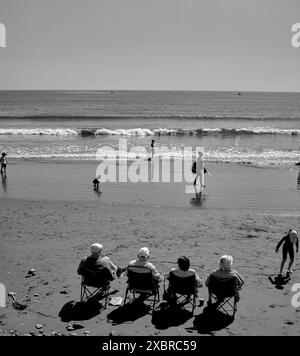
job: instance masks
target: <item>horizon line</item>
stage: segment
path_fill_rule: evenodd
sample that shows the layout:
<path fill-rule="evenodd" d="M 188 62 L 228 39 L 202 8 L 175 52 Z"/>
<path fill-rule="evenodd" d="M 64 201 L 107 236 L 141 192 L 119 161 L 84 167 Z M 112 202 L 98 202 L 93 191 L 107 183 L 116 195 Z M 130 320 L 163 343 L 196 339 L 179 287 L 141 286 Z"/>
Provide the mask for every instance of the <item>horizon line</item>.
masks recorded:
<path fill-rule="evenodd" d="M 274 90 L 215 90 L 193 89 L 0 89 L 0 92 L 7 91 L 86 91 L 113 92 L 128 91 L 161 92 L 221 92 L 244 93 L 289 93 L 300 94 L 300 90 L 298 91 L 282 90 L 284 91 Z"/>

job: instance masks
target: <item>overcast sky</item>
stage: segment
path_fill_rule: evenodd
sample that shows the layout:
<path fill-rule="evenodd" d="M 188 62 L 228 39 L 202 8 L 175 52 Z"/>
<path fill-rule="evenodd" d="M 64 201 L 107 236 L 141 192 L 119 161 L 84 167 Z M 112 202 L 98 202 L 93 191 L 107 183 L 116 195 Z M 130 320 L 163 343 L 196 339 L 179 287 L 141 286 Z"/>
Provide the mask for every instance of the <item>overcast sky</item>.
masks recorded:
<path fill-rule="evenodd" d="M 230 90 L 300 91 L 300 47 L 295 48 L 291 46 L 292 25 L 300 21 L 300 0 L 0 0 L 0 22 L 6 26 L 7 36 L 7 48 L 0 48 L 0 89 L 113 89 Z"/>

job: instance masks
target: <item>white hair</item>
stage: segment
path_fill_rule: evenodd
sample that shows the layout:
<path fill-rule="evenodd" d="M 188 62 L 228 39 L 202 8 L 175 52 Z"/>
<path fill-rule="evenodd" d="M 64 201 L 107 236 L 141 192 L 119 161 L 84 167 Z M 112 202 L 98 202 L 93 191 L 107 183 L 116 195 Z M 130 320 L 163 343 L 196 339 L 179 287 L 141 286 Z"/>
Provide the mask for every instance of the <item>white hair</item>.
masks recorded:
<path fill-rule="evenodd" d="M 230 255 L 223 255 L 220 259 L 219 261 L 219 265 L 220 269 L 225 270 L 230 270 L 232 266 L 233 262 L 233 257 Z"/>

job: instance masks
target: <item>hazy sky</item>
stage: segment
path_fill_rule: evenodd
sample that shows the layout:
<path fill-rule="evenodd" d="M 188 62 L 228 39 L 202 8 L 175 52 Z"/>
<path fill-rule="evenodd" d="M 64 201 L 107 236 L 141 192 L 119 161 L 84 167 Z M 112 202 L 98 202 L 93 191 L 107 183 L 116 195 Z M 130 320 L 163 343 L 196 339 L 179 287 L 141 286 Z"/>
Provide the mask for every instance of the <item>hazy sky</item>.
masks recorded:
<path fill-rule="evenodd" d="M 6 26 L 7 36 L 7 48 L 0 48 L 0 89 L 174 89 L 209 90 L 247 90 L 300 91 L 300 47 L 295 48 L 291 46 L 292 25 L 300 21 L 300 0 L 0 0 L 0 22 Z"/>

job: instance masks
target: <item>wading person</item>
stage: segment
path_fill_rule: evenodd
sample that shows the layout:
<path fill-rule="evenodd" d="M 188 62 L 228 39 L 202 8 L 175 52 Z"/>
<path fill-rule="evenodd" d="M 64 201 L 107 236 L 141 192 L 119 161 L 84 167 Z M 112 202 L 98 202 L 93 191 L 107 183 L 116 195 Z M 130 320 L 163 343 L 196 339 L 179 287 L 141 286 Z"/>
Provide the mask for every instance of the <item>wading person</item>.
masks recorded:
<path fill-rule="evenodd" d="M 196 162 L 196 176 L 194 181 L 194 185 L 198 184 L 197 183 L 197 179 L 200 178 L 200 186 L 204 188 L 205 187 L 204 182 L 204 169 L 203 152 L 201 151 L 198 152 L 199 155 Z"/>
<path fill-rule="evenodd" d="M 1 158 L 0 156 L 1 170 L 1 174 L 6 174 L 7 162 L 6 158 L 7 154 L 6 153 L 2 153 Z"/>

